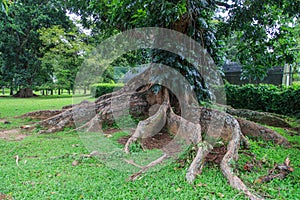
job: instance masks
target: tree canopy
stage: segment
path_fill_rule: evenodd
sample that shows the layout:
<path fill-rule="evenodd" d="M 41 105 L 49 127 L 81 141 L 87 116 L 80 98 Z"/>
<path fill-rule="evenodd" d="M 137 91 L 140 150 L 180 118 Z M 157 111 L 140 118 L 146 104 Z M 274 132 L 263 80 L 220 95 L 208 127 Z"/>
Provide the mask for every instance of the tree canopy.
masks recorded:
<path fill-rule="evenodd" d="M 48 81 L 54 69 L 45 67 L 42 63 L 43 57 L 49 55 L 53 49 L 44 47 L 39 30 L 43 28 L 49 28 L 59 24 L 66 33 L 74 28 L 74 23 L 69 20 L 68 13 L 72 13 L 81 18 L 75 23 L 80 24 L 84 27 L 91 30 L 90 38 L 84 41 L 95 47 L 102 40 L 123 31 L 141 27 L 162 27 L 178 31 L 192 38 L 201 44 L 213 59 L 217 66 L 221 67 L 225 62 L 232 61 L 239 62 L 243 67 L 245 78 L 260 79 L 264 77 L 268 69 L 274 66 L 282 66 L 286 64 L 295 64 L 299 58 L 299 53 L 296 49 L 299 44 L 299 35 L 295 27 L 299 27 L 299 15 L 300 5 L 299 1 L 286 0 L 282 1 L 274 0 L 261 1 L 257 0 L 219 0 L 215 1 L 207 0 L 168 0 L 162 1 L 138 0 L 118 0 L 108 1 L 90 0 L 68 1 L 55 0 L 23 1 L 17 0 L 12 2 L 5 0 L 1 0 L 2 11 L 0 25 L 1 34 L 0 39 L 0 47 L 3 79 L 11 87 L 30 87 L 43 84 Z M 125 56 L 115 63 L 127 64 L 142 63 L 151 60 L 172 66 L 186 77 L 195 88 L 198 95 L 203 99 L 206 95 L 204 91 L 206 87 L 201 74 L 192 73 L 191 67 L 183 57 L 158 50 L 142 50 L 131 55 Z M 78 38 L 81 33 L 79 31 L 73 36 Z M 108 78 L 112 72 L 107 71 Z M 64 58 L 69 57 L 65 53 Z M 45 69 L 50 70 L 46 74 Z M 45 79 L 45 74 L 49 75 Z"/>
<path fill-rule="evenodd" d="M 41 70 L 44 70 L 45 80 L 48 78 L 48 82 L 45 82 L 42 87 L 45 87 L 61 89 L 73 90 L 74 84 L 74 77 L 75 77 L 79 67 L 81 66 L 85 52 L 84 49 L 85 44 L 82 41 L 85 35 L 81 35 L 75 27 L 67 31 L 59 25 L 55 25 L 48 28 L 43 28 L 39 29 L 40 36 L 39 38 L 42 42 L 43 46 L 40 51 L 44 53 L 42 58 L 40 59 L 41 63 Z"/>

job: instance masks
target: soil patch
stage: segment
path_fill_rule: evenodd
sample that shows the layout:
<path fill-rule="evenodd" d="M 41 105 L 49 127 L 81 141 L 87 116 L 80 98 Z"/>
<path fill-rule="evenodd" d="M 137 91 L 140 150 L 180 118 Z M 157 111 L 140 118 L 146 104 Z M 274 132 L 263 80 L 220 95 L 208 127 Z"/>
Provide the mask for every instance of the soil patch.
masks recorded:
<path fill-rule="evenodd" d="M 167 150 L 168 148 L 169 153 L 172 152 L 176 152 L 180 151 L 175 143 L 171 146 L 170 143 L 173 139 L 173 138 L 170 134 L 166 133 L 161 133 L 163 134 L 158 134 L 152 137 L 142 139 L 141 142 L 144 148 L 149 149 L 164 149 L 164 147 L 168 146 Z M 219 147 L 214 147 L 212 151 L 207 155 L 206 160 L 208 162 L 217 163 L 215 164 L 220 164 L 223 158 L 227 151 L 227 149 L 224 145 Z M 130 136 L 126 136 L 119 138 L 118 141 L 119 143 L 125 145 Z"/>
<path fill-rule="evenodd" d="M 29 135 L 24 134 L 21 134 L 21 131 L 18 129 L 13 129 L 11 130 L 1 130 L 0 133 L 0 139 L 3 139 L 11 141 L 18 141 L 22 140 Z"/>
<path fill-rule="evenodd" d="M 214 147 L 212 151 L 207 155 L 206 160 L 206 161 L 211 162 L 218 164 L 220 164 L 223 158 L 227 151 L 227 148 L 225 146 L 221 146 L 219 147 Z"/>
<path fill-rule="evenodd" d="M 170 134 L 166 133 L 161 133 L 163 134 L 156 134 L 155 136 L 147 138 L 143 138 L 141 141 L 143 147 L 147 149 L 161 149 L 170 143 L 173 139 L 173 138 Z M 121 144 L 125 145 L 127 141 L 130 137 L 131 136 L 126 136 L 119 138 L 118 141 Z"/>

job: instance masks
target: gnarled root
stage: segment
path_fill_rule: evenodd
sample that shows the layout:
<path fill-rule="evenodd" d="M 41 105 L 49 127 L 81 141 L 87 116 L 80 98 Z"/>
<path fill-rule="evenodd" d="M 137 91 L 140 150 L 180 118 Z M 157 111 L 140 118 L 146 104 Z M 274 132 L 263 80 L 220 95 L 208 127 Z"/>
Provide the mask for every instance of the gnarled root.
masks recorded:
<path fill-rule="evenodd" d="M 201 130 L 200 124 L 195 124 L 175 114 L 171 108 L 162 105 L 156 114 L 145 120 L 148 123 L 139 124 L 138 129 L 139 131 L 134 134 L 135 135 L 128 140 L 129 143 L 139 138 L 143 137 L 143 134 L 150 136 L 155 133 L 153 128 L 145 126 L 152 123 L 156 124 L 163 123 L 166 117 L 166 126 L 172 133 L 188 142 L 197 146 L 197 153 L 187 171 L 186 178 L 189 183 L 192 183 L 198 174 L 201 174 L 205 161 L 205 159 L 208 154 L 214 147 L 207 141 L 202 141 Z M 231 186 L 241 191 L 251 199 L 256 200 L 261 199 L 250 192 L 247 187 L 240 178 L 234 175 L 231 163 L 238 160 L 238 152 L 241 141 L 249 145 L 247 139 L 242 134 L 238 121 L 228 114 L 210 111 L 210 117 L 217 114 L 222 116 L 225 121 L 223 132 L 222 135 L 225 132 L 231 135 L 224 137 L 229 140 L 226 153 L 221 162 L 221 169 L 224 175 L 228 180 Z M 129 180 L 134 180 L 151 167 L 160 163 L 165 159 L 172 156 L 166 147 L 164 150 L 165 154 L 160 158 L 152 162 L 138 172 L 129 177 Z M 204 131 L 212 131 L 211 136 L 216 136 L 213 132 L 219 130 L 215 127 L 210 130 L 206 125 Z"/>
<path fill-rule="evenodd" d="M 124 149 L 126 153 L 129 153 L 129 145 L 134 142 L 139 138 L 144 138 L 152 136 L 156 134 L 165 126 L 166 120 L 166 112 L 169 106 L 165 104 L 164 104 L 162 105 L 161 105 L 157 112 L 153 115 L 145 120 L 139 122 L 137 127 L 134 133 L 128 140 L 125 146 L 125 149 Z"/>
<path fill-rule="evenodd" d="M 232 161 L 237 161 L 238 159 L 238 150 L 240 145 L 241 137 L 242 134 L 238 123 L 236 119 L 232 118 L 231 119 L 232 135 L 232 139 L 229 143 L 227 147 L 227 152 L 223 158 L 221 162 L 221 169 L 224 175 L 228 180 L 231 186 L 239 190 L 240 190 L 252 200 L 256 200 L 263 199 L 256 196 L 250 192 L 246 185 L 242 182 L 240 178 L 235 175 L 234 176 L 233 169 L 231 166 Z"/>
<path fill-rule="evenodd" d="M 198 175 L 202 173 L 202 170 L 205 162 L 205 158 L 211 149 L 206 147 L 202 146 L 198 148 L 197 153 L 191 164 L 188 169 L 188 171 L 186 175 L 186 178 L 189 183 L 192 183 L 196 177 Z"/>
<path fill-rule="evenodd" d="M 279 134 L 277 132 L 270 129 L 262 126 L 253 122 L 241 118 L 237 118 L 240 127 L 243 134 L 250 137 L 251 138 L 261 138 L 266 141 L 271 141 L 277 144 L 282 145 L 286 147 L 290 147 L 290 144 L 286 138 Z"/>
<path fill-rule="evenodd" d="M 125 145 L 124 151 L 129 154 L 129 146 L 138 139 L 141 138 L 145 138 L 150 137 L 155 135 L 165 126 L 167 117 L 167 111 L 169 108 L 169 95 L 167 89 L 165 89 L 164 94 L 165 99 L 163 103 L 159 108 L 156 113 L 145 120 L 139 122 L 137 127 L 134 133 L 128 140 Z"/>

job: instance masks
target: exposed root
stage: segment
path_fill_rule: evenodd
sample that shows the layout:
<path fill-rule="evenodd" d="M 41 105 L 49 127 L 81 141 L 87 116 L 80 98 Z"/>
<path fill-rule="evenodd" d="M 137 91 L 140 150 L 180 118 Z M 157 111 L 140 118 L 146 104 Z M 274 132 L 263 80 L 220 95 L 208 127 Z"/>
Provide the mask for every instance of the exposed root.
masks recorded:
<path fill-rule="evenodd" d="M 232 127 L 232 139 L 229 143 L 227 147 L 227 152 L 223 158 L 221 162 L 221 169 L 224 175 L 228 180 L 231 186 L 239 190 L 240 190 L 252 200 L 256 200 L 263 199 L 256 196 L 250 192 L 246 185 L 242 182 L 240 178 L 236 176 L 233 172 L 233 168 L 231 166 L 232 162 L 233 162 L 237 161 L 238 157 L 238 151 L 240 144 L 241 136 L 242 134 L 237 121 L 233 117 L 231 121 Z"/>
<path fill-rule="evenodd" d="M 196 124 L 189 121 L 177 115 L 170 109 L 170 111 L 167 120 L 167 126 L 166 126 L 171 133 L 177 137 L 184 139 L 187 144 L 193 144 L 198 145 L 202 140 L 201 132 L 202 132 L 200 124 Z"/>
<path fill-rule="evenodd" d="M 102 124 L 100 120 L 99 121 L 99 117 L 97 114 L 93 119 L 88 122 L 88 127 L 86 131 L 89 132 L 100 132 L 102 129 Z"/>
<path fill-rule="evenodd" d="M 266 141 L 271 141 L 277 144 L 282 145 L 288 147 L 290 147 L 290 144 L 286 138 L 277 133 L 277 132 L 270 129 L 262 126 L 253 122 L 241 118 L 237 118 L 238 121 L 241 128 L 242 133 L 245 135 L 250 137 L 251 138 L 256 138 L 260 139 L 261 138 Z"/>
<path fill-rule="evenodd" d="M 246 109 L 235 109 L 227 107 L 227 113 L 232 114 L 230 115 L 236 116 L 241 118 L 245 118 L 248 120 L 259 123 L 264 124 L 271 126 L 277 127 L 290 128 L 291 126 L 290 124 L 280 117 L 279 116 L 279 115 L 263 112 L 254 111 Z"/>
<path fill-rule="evenodd" d="M 102 122 L 108 123 L 114 121 L 114 115 L 118 116 L 122 114 L 127 107 L 126 101 L 130 103 L 130 114 L 140 113 L 143 117 L 151 113 L 155 113 L 148 118 L 139 122 L 135 131 L 127 141 L 124 148 L 124 152 L 129 153 L 130 149 L 130 144 L 138 139 L 143 138 L 151 137 L 158 133 L 164 128 L 174 135 L 174 139 L 167 145 L 162 148 L 164 155 L 145 166 L 140 166 L 132 161 L 124 160 L 128 163 L 140 168 L 140 171 L 132 175 L 129 180 L 135 180 L 152 167 L 171 157 L 176 157 L 181 150 L 181 147 L 178 141 L 185 141 L 186 145 L 193 144 L 197 149 L 197 153 L 187 171 L 186 178 L 189 183 L 192 183 L 198 174 L 201 174 L 207 156 L 212 149 L 214 144 L 219 140 L 228 142 L 227 151 L 221 162 L 221 169 L 224 175 L 228 180 L 231 186 L 245 193 L 252 200 L 261 199 L 251 193 L 242 180 L 233 173 L 232 162 L 238 161 L 238 151 L 242 141 L 246 146 L 250 146 L 246 136 L 260 138 L 273 141 L 277 144 L 289 145 L 288 141 L 276 132 L 249 121 L 242 119 L 237 120 L 230 115 L 223 112 L 201 107 L 192 106 L 187 100 L 183 102 L 178 101 L 180 106 L 184 108 L 180 116 L 173 112 L 170 102 L 168 90 L 165 88 L 155 97 L 149 95 L 153 83 L 145 84 L 144 81 L 149 79 L 152 70 L 146 70 L 145 72 L 127 83 L 125 87 L 116 92 L 99 97 L 94 103 L 85 101 L 79 104 L 64 107 L 62 111 L 36 111 L 22 116 L 26 117 L 30 117 L 43 120 L 37 124 L 46 128 L 39 133 L 51 133 L 63 130 L 66 127 L 74 125 L 80 126 L 76 130 L 85 130 L 91 132 L 97 132 L 102 130 Z M 154 108 L 149 112 L 149 107 Z M 141 88 L 135 88 L 137 84 Z M 206 135 L 201 136 L 204 132 Z M 175 111 L 179 111 L 176 107 Z"/>
<path fill-rule="evenodd" d="M 186 175 L 186 178 L 189 183 L 192 183 L 196 177 L 198 175 L 202 173 L 202 171 L 205 161 L 205 157 L 208 155 L 209 151 L 213 148 L 208 148 L 205 146 L 200 146 L 202 147 L 198 148 L 197 154 L 191 164 L 188 169 L 188 171 Z"/>
<path fill-rule="evenodd" d="M 132 175 L 128 178 L 128 181 L 133 181 L 137 179 L 139 177 L 145 172 L 152 167 L 153 167 L 158 164 L 159 164 L 168 158 L 170 157 L 166 154 L 164 154 L 164 155 L 148 164 L 147 166 L 143 167 L 142 168 L 140 171 Z"/>
<path fill-rule="evenodd" d="M 129 146 L 138 139 L 141 138 L 145 138 L 153 136 L 156 134 L 165 126 L 167 117 L 167 111 L 169 108 L 169 97 L 167 91 L 165 91 L 165 100 L 163 104 L 161 105 L 156 113 L 145 120 L 139 122 L 137 127 L 133 135 L 130 137 L 125 145 L 124 151 L 129 154 Z"/>
<path fill-rule="evenodd" d="M 158 111 L 153 115 L 145 120 L 139 122 L 137 127 L 134 133 L 128 140 L 126 144 L 124 149 L 126 153 L 129 153 L 129 145 L 134 142 L 139 138 L 144 138 L 152 136 L 156 134 L 165 126 L 166 120 L 166 112 L 169 106 L 165 104 L 161 105 Z"/>
<path fill-rule="evenodd" d="M 213 148 L 212 144 L 206 141 L 202 141 L 201 132 L 201 128 L 200 124 L 195 124 L 175 114 L 171 109 L 168 115 L 163 113 L 167 112 L 163 104 L 157 113 L 146 120 L 148 125 L 150 122 L 154 124 L 153 126 L 158 122 L 162 123 L 161 120 L 162 118 L 167 117 L 167 126 L 172 133 L 176 134 L 176 137 L 180 137 L 184 139 L 189 142 L 198 146 L 197 154 L 193 160 L 187 171 L 186 178 L 189 183 L 192 183 L 198 174 L 201 174 L 205 162 L 205 158 L 208 154 Z M 229 140 L 229 142 L 226 153 L 221 162 L 221 169 L 224 175 L 228 180 L 231 186 L 245 193 L 249 198 L 254 200 L 261 199 L 250 192 L 246 185 L 242 182 L 240 178 L 233 174 L 233 169 L 231 166 L 232 161 L 238 161 L 238 150 L 240 146 L 240 142 L 243 141 L 248 145 L 248 141 L 242 134 L 237 120 L 229 115 L 222 113 L 223 117 L 226 118 L 225 129 L 223 129 L 223 132 L 230 132 L 230 137 L 224 137 Z M 152 132 L 153 128 L 149 128 L 145 125 L 143 123 L 141 127 L 140 123 L 138 127 L 139 132 L 137 132 L 127 141 L 130 143 L 145 135 L 150 133 L 151 134 L 146 136 L 151 136 L 156 132 Z M 138 172 L 132 175 L 129 179 L 134 180 L 151 167 L 161 162 L 163 158 L 172 156 L 166 150 L 164 156 L 144 167 Z M 211 118 L 216 113 L 210 113 Z M 215 131 L 219 129 L 210 129 L 209 131 Z M 217 135 L 212 133 L 211 136 Z"/>
<path fill-rule="evenodd" d="M 40 111 L 35 111 L 27 113 L 23 115 L 19 116 L 19 118 L 28 118 L 42 120 L 48 119 L 63 112 L 63 110 L 38 110 Z"/>
<path fill-rule="evenodd" d="M 124 159 L 125 162 L 132 165 L 141 169 L 143 168 L 143 166 L 136 164 L 134 161 L 130 160 Z"/>
<path fill-rule="evenodd" d="M 291 167 L 289 158 L 287 157 L 284 162 L 283 164 L 276 164 L 273 169 L 269 170 L 269 171 L 268 175 L 259 177 L 258 179 L 253 182 L 255 183 L 263 183 L 268 182 L 276 178 L 284 179 L 288 174 L 294 171 L 295 170 Z"/>
<path fill-rule="evenodd" d="M 39 134 L 48 133 L 52 133 L 57 132 L 62 130 L 70 123 L 71 117 L 67 117 L 65 118 L 59 122 L 59 123 L 47 130 L 43 130 L 39 131 L 38 135 Z"/>

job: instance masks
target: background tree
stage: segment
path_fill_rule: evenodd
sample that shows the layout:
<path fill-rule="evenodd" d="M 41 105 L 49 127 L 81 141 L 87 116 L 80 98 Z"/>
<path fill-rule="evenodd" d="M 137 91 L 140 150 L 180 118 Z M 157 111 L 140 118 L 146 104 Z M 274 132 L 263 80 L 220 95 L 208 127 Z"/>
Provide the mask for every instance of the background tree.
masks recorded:
<path fill-rule="evenodd" d="M 17 0 L 11 6 L 8 15 L 1 13 L 0 30 L 1 30 L 0 41 L 1 60 L 3 60 L 2 67 L 2 72 L 5 79 L 11 89 L 11 95 L 14 89 L 19 89 L 20 91 L 19 95 L 23 97 L 31 96 L 33 95 L 32 90 L 34 86 L 43 84 L 41 76 L 44 76 L 40 66 L 41 63 L 39 59 L 42 55 L 40 49 L 42 44 L 39 38 L 38 30 L 43 27 L 50 27 L 55 24 L 59 24 L 68 29 L 72 23 L 66 15 L 65 11 L 57 1 L 47 1 L 43 0 L 35 1 L 31 0 L 27 1 L 21 1 Z"/>
<path fill-rule="evenodd" d="M 248 0 L 244 1 L 235 1 L 232 5 L 223 7 L 228 13 L 227 21 L 222 20 L 222 26 L 219 30 L 219 35 L 225 36 L 225 41 L 231 38 L 232 43 L 227 43 L 226 49 L 232 49 L 231 53 L 227 55 L 227 59 L 241 63 L 243 67 L 243 77 L 251 79 L 263 79 L 267 74 L 268 69 L 275 66 L 284 66 L 284 64 L 294 64 L 297 56 L 295 51 L 290 51 L 296 46 L 296 42 L 294 34 L 294 29 L 296 22 L 299 18 L 299 12 L 300 6 L 299 2 L 291 1 L 287 0 L 283 1 L 270 1 L 272 0 L 262 1 L 255 0 L 253 1 Z"/>
<path fill-rule="evenodd" d="M 68 90 L 69 92 L 73 90 L 75 78 L 79 67 L 81 66 L 85 52 L 85 44 L 83 41 L 85 35 L 79 33 L 76 27 L 74 26 L 72 31 L 71 29 L 67 31 L 60 26 L 55 25 L 49 28 L 43 28 L 39 29 L 40 36 L 43 46 L 40 50 L 45 53 L 41 59 L 41 68 L 47 73 L 48 71 L 48 78 L 51 78 L 46 83 L 53 83 L 53 88 L 57 88 L 59 94 L 62 89 Z"/>

